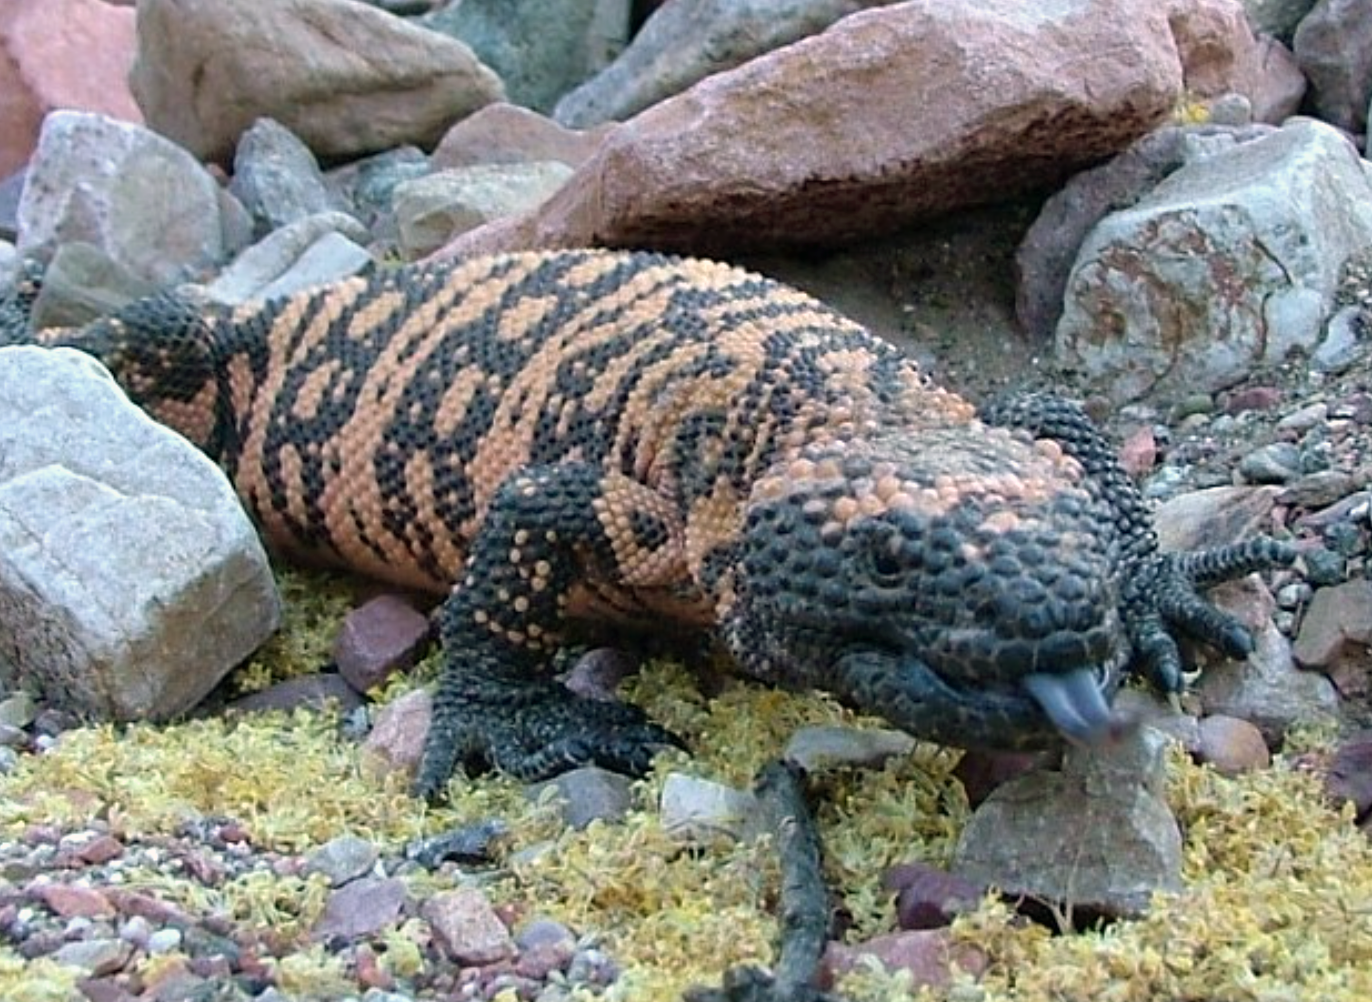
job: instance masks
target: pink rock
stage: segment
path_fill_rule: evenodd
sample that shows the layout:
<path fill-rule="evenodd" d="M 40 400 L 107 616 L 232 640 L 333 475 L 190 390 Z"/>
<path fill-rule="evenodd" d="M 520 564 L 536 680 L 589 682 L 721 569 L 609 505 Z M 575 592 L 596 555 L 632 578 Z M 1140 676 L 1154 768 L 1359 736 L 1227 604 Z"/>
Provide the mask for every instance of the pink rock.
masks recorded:
<path fill-rule="evenodd" d="M 914 862 L 897 865 L 883 875 L 883 886 L 897 891 L 897 918 L 900 928 L 908 930 L 940 928 L 949 924 L 958 913 L 975 909 L 987 889 L 966 879 L 925 863 Z"/>
<path fill-rule="evenodd" d="M 1221 773 L 1233 775 L 1265 767 L 1270 764 L 1270 753 L 1260 730 L 1250 722 L 1226 715 L 1218 714 L 1205 717 L 1199 723 L 1200 744 L 1198 757 L 1201 762 L 1208 763 Z"/>
<path fill-rule="evenodd" d="M 313 937 L 321 941 L 336 937 L 356 939 L 374 934 L 398 921 L 408 895 L 404 882 L 398 879 L 362 878 L 334 891 L 330 896 L 323 913 L 312 931 Z"/>
<path fill-rule="evenodd" d="M 1126 472 L 1133 477 L 1139 477 L 1152 470 L 1157 460 L 1157 444 L 1151 428 L 1143 425 L 1130 435 L 1120 448 L 1120 461 Z"/>
<path fill-rule="evenodd" d="M 117 838 L 107 833 L 96 837 L 77 851 L 77 856 L 84 862 L 90 865 L 99 865 L 109 862 L 123 854 L 124 844 Z"/>
<path fill-rule="evenodd" d="M 134 55 L 134 11 L 93 0 L 8 0 L 0 6 L 0 178 L 24 166 L 36 145 L 42 118 L 56 107 L 99 112 L 132 122 L 143 120 L 125 81 Z"/>
<path fill-rule="evenodd" d="M 1364 732 L 1354 736 L 1338 748 L 1328 766 L 1325 782 L 1327 794 L 1338 804 L 1349 800 L 1354 804 L 1356 815 L 1360 820 L 1365 820 L 1372 811 L 1372 732 Z"/>
<path fill-rule="evenodd" d="M 443 137 L 431 157 L 431 166 L 434 171 L 481 164 L 518 163 L 557 161 L 576 167 L 590 157 L 613 126 L 604 126 L 582 131 L 570 129 L 534 111 L 504 102 L 498 102 L 485 107 L 453 126 Z"/>
<path fill-rule="evenodd" d="M 115 915 L 115 909 L 106 895 L 97 889 L 56 883 L 31 885 L 30 893 L 56 914 L 64 918 L 80 917 L 105 918 Z"/>
<path fill-rule="evenodd" d="M 369 768 L 378 773 L 397 771 L 411 773 L 415 771 L 422 756 L 424 741 L 428 731 L 432 712 L 432 698 L 428 690 L 418 689 L 398 698 L 379 711 L 374 726 L 363 747 L 364 758 Z"/>
<path fill-rule="evenodd" d="M 860 944 L 831 943 L 826 950 L 821 971 L 822 987 L 830 987 L 837 978 L 858 966 L 866 956 L 876 957 L 889 971 L 908 970 L 912 977 L 911 987 L 915 989 L 925 985 L 939 988 L 950 981 L 954 966 L 974 976 L 980 976 L 988 965 L 988 957 L 973 945 L 954 942 L 946 929 L 901 932 L 879 936 Z"/>
<path fill-rule="evenodd" d="M 507 928 L 495 913 L 485 895 L 475 888 L 461 888 L 456 890 L 435 893 L 421 905 L 421 915 L 432 927 L 439 943 L 449 958 L 463 965 L 485 965 L 514 956 L 515 946 Z"/>
<path fill-rule="evenodd" d="M 399 595 L 382 594 L 349 613 L 334 645 L 333 656 L 340 674 L 356 692 L 365 693 L 383 683 L 395 672 L 412 666 L 418 653 L 429 637 L 429 620 Z"/>
<path fill-rule="evenodd" d="M 1137 5 L 1125 19 L 1109 0 L 1047 6 L 1006 0 L 969 4 L 919 0 L 853 14 L 821 33 L 709 77 L 616 128 L 559 193 L 532 213 L 466 233 L 438 254 L 589 244 L 634 245 L 707 253 L 759 246 L 835 244 L 895 229 L 920 219 L 1053 183 L 1118 150 L 1164 119 L 1187 84 L 1200 94 L 1233 90 L 1227 72 L 1253 40 L 1237 0 L 1174 0 L 1170 5 Z"/>

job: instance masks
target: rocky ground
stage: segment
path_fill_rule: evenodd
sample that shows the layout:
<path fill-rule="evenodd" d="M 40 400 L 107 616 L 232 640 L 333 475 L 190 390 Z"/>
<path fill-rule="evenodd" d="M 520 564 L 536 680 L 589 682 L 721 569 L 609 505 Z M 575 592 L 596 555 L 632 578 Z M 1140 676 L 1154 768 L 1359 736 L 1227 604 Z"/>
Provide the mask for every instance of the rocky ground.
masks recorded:
<path fill-rule="evenodd" d="M 74 612 L 36 613 L 10 536 L 0 573 L 0 998 L 28 1000 L 669 999 L 739 963 L 768 961 L 775 945 L 778 880 L 764 813 L 746 791 L 758 767 L 781 751 L 810 764 L 834 912 L 825 972 L 852 999 L 1019 1000 L 1372 998 L 1372 784 L 1372 174 L 1344 136 L 1366 149 L 1372 27 L 1356 0 L 1244 4 L 1231 0 L 1174 0 L 1168 13 L 1090 3 L 1056 32 L 1006 6 L 893 5 L 791 47 L 867 3 L 575 3 L 377 3 L 435 29 L 420 37 L 358 5 L 319 0 L 267 7 L 144 0 L 139 15 L 95 0 L 32 0 L 0 14 L 0 85 L 16 96 L 0 120 L 0 181 L 0 294 L 33 268 L 44 284 L 33 314 L 41 324 L 77 323 L 155 288 L 194 278 L 206 298 L 227 304 L 425 255 L 600 240 L 722 254 L 808 290 L 909 350 L 940 381 L 978 401 L 1019 388 L 1050 388 L 1084 399 L 1155 506 L 1163 539 L 1183 547 L 1262 530 L 1296 542 L 1297 568 L 1221 590 L 1219 600 L 1256 629 L 1259 651 L 1245 664 L 1206 662 L 1180 715 L 1126 693 L 1156 725 L 1112 757 L 1006 762 L 915 744 L 816 695 L 786 695 L 654 658 L 637 677 L 605 650 L 567 659 L 570 686 L 637 701 L 692 745 L 639 784 L 593 769 L 532 789 L 489 775 L 454 784 L 451 805 L 425 808 L 406 796 L 435 666 L 423 602 L 348 579 L 281 567 L 282 629 L 243 666 L 183 627 L 204 657 L 170 661 L 163 697 L 193 674 L 211 696 L 175 711 L 183 723 L 81 726 L 59 699 L 32 699 L 7 666 Z M 25 392 L 0 361 L 0 514 Z M 157 482 L 126 441 L 120 491 Z M 104 608 L 143 572 L 117 566 L 97 605 Z M 885 50 L 894 39 L 949 58 L 903 61 Z M 153 521 L 140 551 L 171 547 L 169 524 Z M 1141 369 L 1166 373 L 1146 394 L 1123 391 Z M 1122 331 L 1117 344 L 1080 345 L 1081 329 Z M 273 62 L 269 36 L 307 46 Z"/>

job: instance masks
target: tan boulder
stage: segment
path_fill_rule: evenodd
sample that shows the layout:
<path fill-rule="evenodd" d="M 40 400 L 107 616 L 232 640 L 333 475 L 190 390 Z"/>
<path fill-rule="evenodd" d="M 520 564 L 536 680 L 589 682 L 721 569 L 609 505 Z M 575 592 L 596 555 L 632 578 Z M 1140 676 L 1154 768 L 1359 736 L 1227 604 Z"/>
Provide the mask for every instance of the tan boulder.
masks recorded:
<path fill-rule="evenodd" d="M 453 123 L 504 94 L 500 80 L 459 41 L 411 25 L 380 10 L 344 0 L 143 0 L 138 7 L 137 55 L 129 82 L 150 126 L 205 159 L 229 161 L 239 136 L 259 117 L 271 117 L 294 132 L 322 159 L 348 158 L 409 143 L 431 148 Z"/>
<path fill-rule="evenodd" d="M 840 244 L 958 209 L 1053 184 L 1120 149 L 1168 116 L 1187 86 L 1186 59 L 1202 68 L 1205 87 L 1228 90 L 1226 45 L 1238 50 L 1255 44 L 1236 0 L 1173 0 L 1169 8 L 1142 0 L 1064 0 L 1049 4 L 988 0 L 975 5 L 914 0 L 849 16 L 825 31 L 707 79 L 618 126 L 558 194 L 529 215 L 483 227 L 454 241 L 443 253 L 588 244 L 645 245 L 688 252 L 726 254 L 749 248 Z M 1179 40 L 1173 22 L 1188 30 Z"/>
<path fill-rule="evenodd" d="M 431 156 L 431 166 L 436 170 L 491 164 L 557 161 L 576 167 L 591 156 L 612 126 L 606 125 L 584 130 L 570 129 L 535 111 L 505 102 L 498 102 L 486 106 L 455 125 L 446 133 Z"/>
<path fill-rule="evenodd" d="M 43 117 L 55 107 L 94 111 L 133 122 L 143 120 L 125 81 L 134 54 L 134 12 L 94 0 L 6 0 L 0 4 L 0 178 L 24 166 L 35 147 Z"/>

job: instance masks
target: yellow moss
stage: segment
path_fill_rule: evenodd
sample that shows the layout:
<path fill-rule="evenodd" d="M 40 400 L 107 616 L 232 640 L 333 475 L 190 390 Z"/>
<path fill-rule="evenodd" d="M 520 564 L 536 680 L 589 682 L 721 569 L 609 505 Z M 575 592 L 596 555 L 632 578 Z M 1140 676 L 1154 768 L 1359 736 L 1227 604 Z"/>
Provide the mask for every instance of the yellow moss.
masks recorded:
<path fill-rule="evenodd" d="M 234 671 L 226 681 L 230 696 L 239 696 L 263 690 L 288 678 L 316 673 L 329 662 L 340 624 L 355 602 L 355 580 L 341 575 L 278 567 L 275 571 L 283 606 L 283 627 L 245 663 Z"/>
<path fill-rule="evenodd" d="M 1203 124 L 1209 121 L 1211 116 L 1209 102 L 1188 91 L 1180 96 L 1173 108 L 1171 118 L 1174 125 L 1194 125 Z"/>
<path fill-rule="evenodd" d="M 316 944 L 269 963 L 274 970 L 278 986 L 288 997 L 313 998 L 339 998 L 356 994 L 356 982 L 347 977 L 341 959 L 327 952 L 322 945 Z"/>
<path fill-rule="evenodd" d="M 776 937 L 777 864 L 767 844 L 685 847 L 667 837 L 655 814 L 666 773 L 677 769 L 743 787 L 803 724 L 864 724 L 828 699 L 734 684 L 708 699 L 678 665 L 655 662 L 626 687 L 631 697 L 689 741 L 696 755 L 669 754 L 637 789 L 640 808 L 622 825 L 595 824 L 583 832 L 561 832 L 548 807 L 529 803 L 520 784 L 496 776 L 452 783 L 453 804 L 433 810 L 409 798 L 404 777 L 374 778 L 362 769 L 357 747 L 339 737 L 336 717 L 303 713 L 195 721 L 169 726 L 92 727 L 68 732 L 48 754 L 25 757 L 0 783 L 0 837 L 15 837 L 31 822 L 83 825 L 98 816 L 125 838 L 174 833 L 187 820 L 224 815 L 243 824 L 256 847 L 301 853 L 341 833 L 357 833 L 395 854 L 412 838 L 495 816 L 508 823 L 508 851 L 547 844 L 489 885 L 491 897 L 599 934 L 625 973 L 606 995 L 613 1000 L 674 997 L 689 984 L 715 982 L 730 963 L 770 960 Z M 1170 760 L 1170 797 L 1185 831 L 1185 890 L 1158 900 L 1148 917 L 1089 934 L 1060 936 L 1017 920 L 995 900 L 955 922 L 954 935 L 982 949 L 991 965 L 979 984 L 960 977 L 948 988 L 917 994 L 928 1002 L 1142 1002 L 1156 998 L 1216 1002 L 1277 1002 L 1284 999 L 1360 1002 L 1372 996 L 1372 852 L 1350 817 L 1325 805 L 1317 781 L 1280 761 L 1268 770 L 1228 780 L 1177 755 Z M 817 778 L 827 878 L 853 916 L 855 939 L 890 931 L 895 916 L 880 876 L 891 864 L 917 858 L 945 864 L 969 810 L 952 772 L 957 754 L 923 745 L 876 772 L 838 770 Z M 292 936 L 314 923 L 328 892 L 321 881 L 254 873 L 213 888 L 167 874 L 125 870 L 125 885 L 147 890 L 199 914 L 217 913 Z M 316 668 L 345 602 L 335 594 L 291 602 L 285 636 L 260 661 L 271 679 Z M 0 996 L 25 1002 L 72 997 L 68 970 L 0 950 Z M 317 947 L 281 963 L 278 975 L 299 995 L 346 994 L 344 973 Z M 401 978 L 420 971 L 425 928 L 413 919 L 379 936 L 381 964 Z M 861 968 L 843 986 L 860 1002 L 909 998 L 904 977 Z M 407 877 L 416 896 L 453 884 L 456 876 L 440 873 Z M 1330 734 L 1314 730 L 1296 737 L 1299 748 L 1323 748 Z M 413 678 L 385 686 L 387 700 L 416 685 Z"/>
<path fill-rule="evenodd" d="M 64 1002 L 81 996 L 76 984 L 86 976 L 84 971 L 58 964 L 46 958 L 27 960 L 4 946 L 0 946 L 0 997 L 10 1002 Z"/>

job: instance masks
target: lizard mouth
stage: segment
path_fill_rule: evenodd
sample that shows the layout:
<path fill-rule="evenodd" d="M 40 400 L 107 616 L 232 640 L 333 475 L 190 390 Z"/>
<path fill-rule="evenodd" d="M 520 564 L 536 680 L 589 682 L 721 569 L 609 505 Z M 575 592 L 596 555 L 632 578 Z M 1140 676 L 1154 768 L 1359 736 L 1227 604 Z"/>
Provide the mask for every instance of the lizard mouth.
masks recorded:
<path fill-rule="evenodd" d="M 1021 683 L 1064 737 L 1076 744 L 1091 747 L 1099 747 L 1115 743 L 1136 727 L 1138 722 L 1133 716 L 1112 709 L 1106 700 L 1099 674 L 1092 668 L 1083 667 L 1066 672 L 1051 673 L 1039 672 L 1024 676 Z"/>

